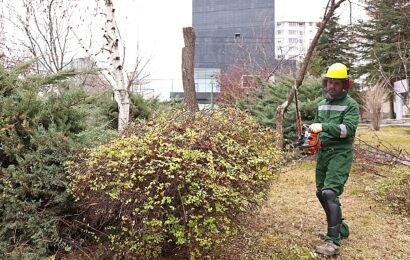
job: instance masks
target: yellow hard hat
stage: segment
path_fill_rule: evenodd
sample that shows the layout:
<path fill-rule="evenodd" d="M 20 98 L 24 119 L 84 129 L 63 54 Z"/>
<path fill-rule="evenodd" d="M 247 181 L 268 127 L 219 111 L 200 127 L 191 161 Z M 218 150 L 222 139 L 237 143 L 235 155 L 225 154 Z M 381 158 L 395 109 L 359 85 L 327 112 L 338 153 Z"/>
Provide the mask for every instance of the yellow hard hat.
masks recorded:
<path fill-rule="evenodd" d="M 329 67 L 325 76 L 326 78 L 337 79 L 348 79 L 348 67 L 341 63 L 334 63 Z"/>

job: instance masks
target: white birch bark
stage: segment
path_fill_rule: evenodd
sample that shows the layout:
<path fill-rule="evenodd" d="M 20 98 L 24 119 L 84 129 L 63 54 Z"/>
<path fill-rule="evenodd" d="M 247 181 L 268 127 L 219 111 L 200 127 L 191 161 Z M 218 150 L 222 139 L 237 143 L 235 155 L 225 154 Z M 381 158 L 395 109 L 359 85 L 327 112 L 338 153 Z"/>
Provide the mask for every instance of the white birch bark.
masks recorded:
<path fill-rule="evenodd" d="M 114 97 L 118 105 L 119 110 L 118 123 L 118 131 L 122 133 L 127 126 L 129 122 L 129 110 L 130 104 L 128 91 L 123 68 L 123 64 L 119 49 L 119 39 L 117 26 L 115 19 L 115 9 L 112 0 L 105 0 L 106 16 L 105 28 L 105 32 L 104 37 L 106 41 L 106 46 L 105 51 L 109 52 L 110 64 L 114 75 L 115 83 L 113 87 L 114 93 Z"/>

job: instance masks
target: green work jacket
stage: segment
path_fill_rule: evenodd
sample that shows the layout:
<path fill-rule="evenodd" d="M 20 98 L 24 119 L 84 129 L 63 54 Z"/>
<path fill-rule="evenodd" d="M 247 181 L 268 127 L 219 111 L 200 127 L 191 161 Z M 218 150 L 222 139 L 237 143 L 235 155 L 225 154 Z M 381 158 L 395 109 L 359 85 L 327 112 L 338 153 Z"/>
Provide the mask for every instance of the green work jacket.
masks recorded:
<path fill-rule="evenodd" d="M 322 132 L 320 133 L 321 147 L 351 147 L 354 140 L 355 135 L 359 119 L 359 107 L 356 101 L 349 96 L 347 96 L 340 100 L 329 101 L 326 99 L 320 102 L 318 108 L 314 122 L 322 124 Z"/>

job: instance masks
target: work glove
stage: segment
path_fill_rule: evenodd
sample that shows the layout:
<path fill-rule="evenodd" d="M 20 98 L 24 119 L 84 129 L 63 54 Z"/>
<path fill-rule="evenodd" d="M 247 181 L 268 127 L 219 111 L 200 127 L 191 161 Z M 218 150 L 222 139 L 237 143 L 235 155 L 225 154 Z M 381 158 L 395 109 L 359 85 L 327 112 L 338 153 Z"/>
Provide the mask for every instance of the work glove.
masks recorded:
<path fill-rule="evenodd" d="M 322 124 L 318 123 L 314 123 L 309 126 L 309 130 L 314 133 L 318 133 L 322 132 Z"/>

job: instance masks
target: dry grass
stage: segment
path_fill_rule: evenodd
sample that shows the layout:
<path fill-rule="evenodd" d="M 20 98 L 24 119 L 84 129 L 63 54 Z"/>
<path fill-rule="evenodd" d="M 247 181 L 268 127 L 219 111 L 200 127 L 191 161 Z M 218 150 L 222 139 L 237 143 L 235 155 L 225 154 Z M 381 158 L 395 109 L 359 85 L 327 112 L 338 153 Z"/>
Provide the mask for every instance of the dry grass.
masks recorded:
<path fill-rule="evenodd" d="M 318 231 L 325 231 L 326 227 L 325 216 L 321 207 L 315 196 L 314 169 L 314 163 L 310 161 L 301 163 L 279 175 L 272 187 L 266 204 L 262 208 L 254 217 L 248 219 L 243 234 L 231 240 L 229 246 L 224 248 L 218 248 L 215 257 L 221 259 L 322 259 L 313 253 L 313 249 L 320 241 L 316 235 Z M 341 198 L 344 216 L 351 229 L 351 235 L 348 240 L 342 240 L 341 254 L 337 259 L 410 259 L 410 219 L 394 214 L 384 206 L 374 199 L 380 177 L 359 171 L 359 167 L 353 169 L 344 193 Z"/>
<path fill-rule="evenodd" d="M 387 145 L 392 145 L 392 147 L 402 149 L 410 153 L 410 128 L 402 127 L 384 127 L 379 130 L 381 131 L 375 131 L 370 128 L 366 127 L 360 127 L 357 131 L 357 137 L 358 137 L 367 142 L 374 144 L 378 144 L 377 140 L 381 140 Z"/>

